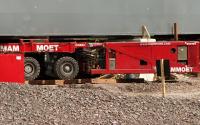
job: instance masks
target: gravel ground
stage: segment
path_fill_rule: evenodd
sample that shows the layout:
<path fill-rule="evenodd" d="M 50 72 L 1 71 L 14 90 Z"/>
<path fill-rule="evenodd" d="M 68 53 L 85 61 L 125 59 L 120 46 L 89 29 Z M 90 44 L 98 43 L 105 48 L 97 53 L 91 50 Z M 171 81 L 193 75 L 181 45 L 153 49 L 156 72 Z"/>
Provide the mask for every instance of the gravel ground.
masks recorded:
<path fill-rule="evenodd" d="M 45 125 L 77 125 L 81 124 L 86 125 L 90 124 L 121 125 L 157 125 L 168 124 L 186 125 L 191 124 L 196 125 L 200 124 L 200 98 L 198 94 L 195 96 L 190 96 L 174 98 L 173 96 L 168 96 L 164 98 L 146 93 L 138 95 L 142 90 L 148 93 L 153 92 L 159 84 L 146 85 L 148 89 L 144 89 L 145 84 L 130 84 L 123 87 L 120 85 L 98 85 L 94 86 L 82 85 L 70 87 L 68 84 L 63 87 L 51 86 L 26 85 L 6 84 L 1 84 L 0 87 L 0 124 L 5 125 Z M 173 84 L 167 86 L 169 87 L 174 88 L 182 88 L 182 85 L 178 83 L 179 84 Z M 183 85 L 194 86 L 193 88 L 198 89 L 198 84 L 190 84 L 184 83 Z M 185 94 L 185 89 L 181 94 Z M 169 91 L 173 93 L 173 90 Z M 133 94 L 126 94 L 131 93 Z"/>

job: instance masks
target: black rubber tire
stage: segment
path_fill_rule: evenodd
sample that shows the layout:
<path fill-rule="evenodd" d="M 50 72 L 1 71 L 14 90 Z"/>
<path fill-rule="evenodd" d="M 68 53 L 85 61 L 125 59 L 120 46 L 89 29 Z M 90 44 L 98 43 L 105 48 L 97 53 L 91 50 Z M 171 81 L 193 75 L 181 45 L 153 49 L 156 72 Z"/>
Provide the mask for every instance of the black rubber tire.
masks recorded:
<path fill-rule="evenodd" d="M 63 80 L 69 80 L 74 79 L 77 75 L 79 71 L 79 67 L 78 63 L 75 59 L 71 57 L 65 56 L 66 57 L 62 57 L 55 62 L 54 71 L 58 78 L 62 79 Z M 67 67 L 68 69 L 65 68 Z"/>
<path fill-rule="evenodd" d="M 35 80 L 40 74 L 40 64 L 39 63 L 35 58 L 31 57 L 25 57 L 24 62 L 24 71 L 25 79 L 28 80 Z M 29 72 L 27 70 L 33 70 Z M 30 67 L 27 67 L 28 66 Z M 30 69 L 27 69 L 28 68 Z"/>

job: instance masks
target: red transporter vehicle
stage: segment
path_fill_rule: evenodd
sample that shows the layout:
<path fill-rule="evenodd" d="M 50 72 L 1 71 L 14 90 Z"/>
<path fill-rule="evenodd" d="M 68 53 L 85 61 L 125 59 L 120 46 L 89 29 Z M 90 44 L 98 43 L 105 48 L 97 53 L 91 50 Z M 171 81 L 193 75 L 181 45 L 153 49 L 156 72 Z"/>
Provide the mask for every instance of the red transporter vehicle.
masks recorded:
<path fill-rule="evenodd" d="M 175 41 L 149 42 L 144 43 L 133 41 L 128 41 L 114 42 L 110 41 L 104 42 L 78 42 L 74 41 L 70 42 L 51 42 L 47 39 L 20 39 L 18 43 L 10 43 L 0 44 L 0 52 L 1 50 L 0 59 L 0 74 L 1 72 L 0 81 L 3 82 L 17 82 L 22 83 L 26 80 L 33 80 L 38 78 L 42 75 L 53 76 L 63 80 L 76 78 L 78 74 L 123 74 L 146 73 L 156 73 L 156 61 L 163 59 L 169 60 L 171 68 L 171 72 L 185 73 L 196 72 L 200 72 L 200 43 L 196 41 Z"/>

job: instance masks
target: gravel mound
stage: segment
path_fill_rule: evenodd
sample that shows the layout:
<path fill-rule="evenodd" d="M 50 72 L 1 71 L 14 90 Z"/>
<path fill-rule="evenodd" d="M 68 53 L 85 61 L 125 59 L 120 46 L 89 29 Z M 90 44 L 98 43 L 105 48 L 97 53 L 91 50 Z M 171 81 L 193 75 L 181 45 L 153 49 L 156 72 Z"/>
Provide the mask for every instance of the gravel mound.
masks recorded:
<path fill-rule="evenodd" d="M 101 88 L 85 87 L 74 87 L 72 88 L 66 85 L 65 87 L 48 86 L 26 85 L 21 86 L 13 84 L 1 84 L 0 87 L 0 124 L 5 125 L 20 125 L 18 124 L 27 125 L 76 125 L 81 124 L 86 125 L 90 124 L 121 125 L 150 125 L 175 124 L 179 125 L 196 124 L 200 124 L 200 100 L 197 98 L 192 98 L 188 99 L 184 98 L 177 99 L 171 98 L 165 98 L 149 96 L 128 96 L 121 93 L 113 93 Z"/>

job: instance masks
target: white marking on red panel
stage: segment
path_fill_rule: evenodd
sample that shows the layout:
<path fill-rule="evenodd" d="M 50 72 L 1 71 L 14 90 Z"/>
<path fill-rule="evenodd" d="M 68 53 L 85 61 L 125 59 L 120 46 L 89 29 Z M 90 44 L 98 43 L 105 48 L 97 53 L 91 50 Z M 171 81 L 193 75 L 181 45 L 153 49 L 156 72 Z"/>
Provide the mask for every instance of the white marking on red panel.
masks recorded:
<path fill-rule="evenodd" d="M 190 67 L 187 66 L 183 67 L 171 67 L 171 72 L 175 72 L 186 73 L 193 72 L 193 67 Z"/>
<path fill-rule="evenodd" d="M 0 51 L 3 52 L 19 52 L 20 50 L 20 49 L 19 45 L 0 45 Z"/>
<path fill-rule="evenodd" d="M 58 51 L 58 49 L 59 45 L 36 45 L 36 51 L 41 52 L 54 52 Z"/>

